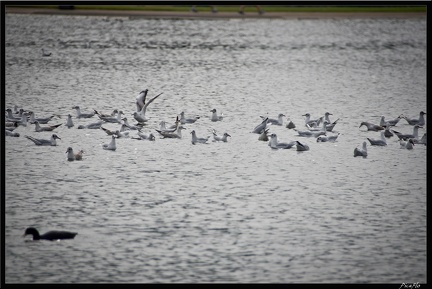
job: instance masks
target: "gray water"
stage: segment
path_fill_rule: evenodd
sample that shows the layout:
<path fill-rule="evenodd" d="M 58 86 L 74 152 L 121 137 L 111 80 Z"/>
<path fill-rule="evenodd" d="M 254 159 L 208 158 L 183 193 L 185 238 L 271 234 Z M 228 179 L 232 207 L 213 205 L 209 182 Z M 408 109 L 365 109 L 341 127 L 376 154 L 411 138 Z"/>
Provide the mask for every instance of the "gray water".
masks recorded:
<path fill-rule="evenodd" d="M 7 14 L 5 50 L 5 107 L 18 106 L 35 112 L 37 117 L 57 115 L 49 124 L 65 123 L 67 114 L 72 114 L 75 126 L 69 129 L 63 125 L 55 131 L 61 138 L 56 147 L 37 147 L 23 135 L 49 139 L 50 132 L 34 132 L 34 125 L 16 128 L 21 137 L 5 137 L 5 249 L 5 283 L 131 282 L 150 283 L 192 282 L 357 283 L 426 283 L 426 145 L 416 145 L 412 151 L 401 149 L 395 137 L 389 139 L 387 147 L 369 147 L 368 158 L 353 157 L 353 150 L 369 137 L 378 138 L 380 134 L 358 127 L 363 120 L 378 123 L 381 115 L 391 120 L 402 114 L 413 117 L 426 110 L 426 19 L 252 20 L 193 20 L 21 15 Z M 79 105 L 85 113 L 94 109 L 106 113 L 119 108 L 134 124 L 135 98 L 146 87 L 150 97 L 163 92 L 148 108 L 146 130 L 154 132 L 161 120 L 172 123 L 180 112 L 202 116 L 195 124 L 186 124 L 182 139 L 162 139 L 157 134 L 155 142 L 118 139 L 116 152 L 103 150 L 101 146 L 111 140 L 103 130 L 78 130 L 76 126 L 96 121 L 75 118 L 74 105 Z M 282 141 L 299 140 L 311 146 L 309 151 L 273 150 L 250 131 L 261 122 L 260 114 L 275 118 L 280 113 L 286 114 L 300 130 L 305 130 L 303 113 L 318 117 L 327 111 L 332 113 L 331 120 L 340 118 L 334 130 L 341 133 L 336 143 L 317 143 L 315 138 L 304 138 L 282 125 L 269 128 Z M 22 238 L 25 228 L 33 225 L 41 232 L 57 229 L 79 232 L 75 239 L 52 242 Z M 212 129 L 232 135 L 226 143 L 192 144 L 190 132 L 194 129 L 199 136 L 210 135 Z M 68 146 L 85 151 L 83 162 L 67 162 L 65 151 Z M 222 122 L 211 122 L 209 117 L 214 107 L 225 116 Z M 403 118 L 395 129 L 404 133 L 413 131 Z M 41 48 L 51 51 L 53 56 L 42 57 Z M 105 128 L 118 129 L 120 125 L 106 124 Z"/>

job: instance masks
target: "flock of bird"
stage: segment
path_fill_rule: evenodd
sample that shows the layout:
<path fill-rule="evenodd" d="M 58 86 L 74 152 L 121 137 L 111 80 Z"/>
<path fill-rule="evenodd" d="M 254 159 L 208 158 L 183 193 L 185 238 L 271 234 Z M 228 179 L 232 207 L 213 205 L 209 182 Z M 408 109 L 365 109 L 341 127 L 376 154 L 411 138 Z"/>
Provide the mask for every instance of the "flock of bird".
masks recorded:
<path fill-rule="evenodd" d="M 375 124 L 368 122 L 361 122 L 360 127 L 366 126 L 368 132 L 369 131 L 380 132 L 380 138 L 377 139 L 368 137 L 367 139 L 371 146 L 387 146 L 387 139 L 396 135 L 399 140 L 400 148 L 408 149 L 409 150 L 413 149 L 415 144 L 422 144 L 427 145 L 427 133 L 424 133 L 420 139 L 418 132 L 419 128 L 423 128 L 426 123 L 424 118 L 425 112 L 421 111 L 419 114 L 419 118 L 410 118 L 404 115 L 400 115 L 396 118 L 392 120 L 386 121 L 384 116 L 381 116 L 379 124 Z M 413 126 L 413 132 L 411 135 L 410 133 L 404 134 L 394 129 L 394 128 L 398 123 L 401 119 L 405 119 L 408 124 Z M 354 157 L 360 156 L 365 158 L 368 154 L 367 149 L 367 143 L 365 140 L 360 147 L 355 148 L 354 153 Z"/>
<path fill-rule="evenodd" d="M 111 141 L 102 145 L 102 149 L 114 151 L 117 149 L 116 138 L 129 138 L 132 131 L 137 132 L 131 139 L 155 141 L 155 136 L 152 132 L 144 131 L 144 125 L 149 119 L 146 115 L 147 107 L 163 93 L 160 93 L 147 101 L 148 88 L 139 93 L 135 101 L 137 110 L 132 114 L 137 123 L 130 124 L 122 111 L 116 110 L 109 114 L 104 114 L 94 110 L 90 112 L 82 112 L 79 106 L 72 107 L 76 112 L 76 119 L 92 119 L 96 118 L 99 120 L 83 125 L 79 125 L 76 129 L 100 129 L 110 136 Z M 400 148 L 412 150 L 415 144 L 427 144 L 426 132 L 420 139 L 418 130 L 425 125 L 425 112 L 421 111 L 418 118 L 412 118 L 402 115 L 393 120 L 386 121 L 383 115 L 378 125 L 368 122 L 361 122 L 359 128 L 366 127 L 367 131 L 380 132 L 380 138 L 376 139 L 367 137 L 370 146 L 386 146 L 388 138 L 395 136 L 399 139 Z M 316 119 L 312 119 L 309 113 L 304 114 L 304 128 L 300 129 L 287 117 L 288 122 L 284 127 L 294 130 L 298 137 L 315 138 L 317 142 L 336 142 L 340 133 L 332 131 L 340 119 L 331 122 L 330 117 L 331 113 L 327 112 L 322 116 Z M 53 132 L 63 124 L 48 125 L 54 119 L 55 115 L 44 117 L 36 117 L 34 111 L 26 111 L 15 106 L 14 111 L 10 108 L 6 109 L 5 120 L 5 136 L 20 137 L 19 133 L 13 131 L 19 126 L 26 127 L 33 123 L 36 132 Z M 262 120 L 251 132 L 259 135 L 257 140 L 268 142 L 268 146 L 273 150 L 294 148 L 298 151 L 309 151 L 309 146 L 303 142 L 298 141 L 284 142 L 279 141 L 277 134 L 269 131 L 272 126 L 284 126 L 284 114 L 280 113 L 277 118 L 273 119 L 268 117 L 261 116 Z M 182 138 L 182 131 L 186 126 L 198 122 L 201 116 L 187 117 L 183 111 L 176 118 L 174 124 L 170 125 L 163 121 L 159 122 L 159 127 L 154 129 L 162 138 Z M 73 239 L 78 233 L 63 231 L 50 231 L 42 235 L 34 228 L 26 228 L 25 235 L 32 235 L 34 240 L 46 240 Z M 62 139 L 54 132 L 49 139 L 38 138 L 28 135 L 24 136 L 37 146 L 57 146 L 57 141 Z M 82 161 L 84 150 L 76 152 L 69 146 L 65 152 L 67 161 Z M 413 132 L 404 134 L 394 129 L 402 118 L 409 124 L 413 126 Z M 194 129 L 190 131 L 192 144 L 207 144 L 211 136 L 199 137 Z M 365 140 L 360 146 L 354 149 L 354 157 L 360 156 L 366 159 L 367 155 L 367 144 Z M 219 136 L 213 128 L 213 142 L 227 142 L 231 135 L 226 132 Z M 210 117 L 211 122 L 223 121 L 224 117 L 218 114 L 216 109 L 212 109 Z M 72 115 L 68 113 L 65 126 L 71 128 L 75 126 Z M 102 126 L 108 123 L 119 124 L 120 128 L 114 131 Z"/>
<path fill-rule="evenodd" d="M 76 129 L 99 129 L 104 131 L 107 135 L 111 136 L 111 142 L 102 145 L 102 149 L 115 151 L 117 148 L 116 139 L 121 138 L 129 138 L 132 131 L 136 132 L 136 136 L 131 136 L 132 139 L 154 141 L 156 138 L 154 132 L 144 131 L 144 125 L 149 119 L 146 115 L 148 106 L 159 97 L 161 93 L 147 100 L 148 88 L 139 93 L 135 100 L 136 106 L 136 111 L 132 114 L 137 123 L 135 124 L 130 124 L 122 111 L 115 109 L 112 113 L 104 114 L 96 110 L 89 112 L 82 112 L 79 106 L 72 107 L 76 112 L 75 119 L 92 119 L 96 118 L 99 120 L 85 124 L 78 125 Z M 10 108 L 6 109 L 5 122 L 5 136 L 20 137 L 19 133 L 13 131 L 19 126 L 25 126 L 34 125 L 36 132 L 54 132 L 49 139 L 37 138 L 26 134 L 25 137 L 36 145 L 41 146 L 57 146 L 57 140 L 62 140 L 54 131 L 63 124 L 50 125 L 47 123 L 54 119 L 55 115 L 47 117 L 36 117 L 34 111 L 27 111 L 15 105 L 14 110 Z M 182 138 L 182 130 L 184 130 L 186 125 L 195 123 L 200 118 L 199 116 L 187 117 L 183 111 L 176 118 L 175 122 L 171 125 L 162 120 L 154 131 L 164 138 Z M 69 146 L 66 151 L 68 161 L 82 160 L 84 151 L 82 149 L 75 153 L 72 147 Z M 191 140 L 192 144 L 207 143 L 210 137 L 198 137 L 194 129 L 191 132 Z M 228 138 L 232 136 L 226 132 L 219 136 L 213 128 L 213 142 L 228 142 Z M 210 120 L 214 122 L 223 120 L 223 115 L 218 115 L 217 110 L 212 108 L 211 113 Z M 64 126 L 71 128 L 75 126 L 72 114 L 68 113 Z M 108 123 L 120 124 L 120 128 L 116 130 L 111 130 L 103 126 Z"/>
<path fill-rule="evenodd" d="M 111 114 L 103 114 L 94 109 L 90 112 L 82 112 L 79 106 L 72 106 L 76 111 L 76 119 L 83 119 L 97 118 L 99 120 L 83 125 L 79 125 L 77 129 L 98 129 L 102 130 L 111 137 L 110 142 L 102 145 L 102 149 L 115 151 L 117 148 L 116 139 L 130 137 L 130 132 L 135 131 L 136 135 L 131 137 L 133 139 L 155 141 L 156 138 L 154 132 L 144 131 L 144 125 L 149 119 L 146 115 L 148 106 L 163 94 L 161 93 L 147 100 L 148 88 L 139 93 L 135 100 L 136 111 L 132 114 L 137 123 L 130 124 L 122 111 L 115 109 Z M 400 148 L 413 149 L 415 144 L 427 144 L 426 132 L 420 139 L 417 131 L 425 125 L 425 112 L 421 111 L 418 119 L 401 115 L 394 119 L 386 121 L 382 115 L 379 124 L 367 122 L 361 122 L 359 128 L 365 126 L 368 131 L 380 132 L 380 138 L 376 139 L 367 137 L 370 146 L 387 146 L 387 139 L 395 135 L 399 138 Z M 312 119 L 309 113 L 304 114 L 304 129 L 300 129 L 288 118 L 288 122 L 285 127 L 294 130 L 299 137 L 315 138 L 317 142 L 336 142 L 340 133 L 332 131 L 339 120 L 331 121 L 329 117 L 331 113 L 327 112 L 322 116 L 316 119 Z M 36 117 L 34 111 L 26 111 L 15 106 L 13 112 L 11 108 L 6 109 L 5 122 L 5 135 L 19 137 L 19 133 L 13 131 L 16 127 L 31 124 L 35 125 L 35 132 L 52 132 L 64 124 L 46 125 L 56 116 L 42 117 Z M 297 140 L 289 142 L 280 142 L 276 133 L 269 133 L 271 126 L 283 126 L 285 114 L 280 113 L 276 119 L 261 116 L 262 120 L 251 132 L 259 135 L 258 140 L 267 141 L 271 149 L 289 149 L 295 147 L 297 151 L 308 151 L 310 146 Z M 175 122 L 170 125 L 163 121 L 159 122 L 159 127 L 154 129 L 162 138 L 182 138 L 182 132 L 186 125 L 192 124 L 199 120 L 201 116 L 186 117 L 183 110 L 176 118 Z M 28 135 L 24 136 L 36 145 L 45 146 L 57 146 L 57 141 L 62 139 L 54 132 L 49 139 L 36 138 Z M 394 128 L 402 118 L 409 124 L 413 126 L 413 134 L 404 134 L 394 129 Z M 82 160 L 84 152 L 81 148 L 76 154 L 70 145 L 66 151 L 68 161 Z M 191 130 L 191 144 L 207 144 L 211 136 L 198 137 L 195 130 Z M 360 156 L 367 157 L 367 143 L 365 140 L 360 146 L 354 149 L 354 157 Z M 219 136 L 213 128 L 213 142 L 227 142 L 231 135 L 226 132 Z M 223 114 L 219 115 L 216 109 L 211 109 L 210 121 L 223 121 Z M 65 125 L 68 129 L 74 126 L 73 117 L 69 112 Z M 102 125 L 107 123 L 119 124 L 120 128 L 116 130 L 110 130 Z"/>

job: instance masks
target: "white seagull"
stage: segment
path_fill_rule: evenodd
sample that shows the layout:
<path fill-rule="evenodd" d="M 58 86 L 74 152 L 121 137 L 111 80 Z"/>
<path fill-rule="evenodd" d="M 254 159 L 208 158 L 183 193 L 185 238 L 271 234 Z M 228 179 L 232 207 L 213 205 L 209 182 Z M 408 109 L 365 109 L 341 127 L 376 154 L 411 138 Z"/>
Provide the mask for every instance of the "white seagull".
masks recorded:
<path fill-rule="evenodd" d="M 405 141 L 405 139 L 400 139 L 400 148 L 402 148 L 409 149 L 409 150 L 413 149 L 414 145 L 414 143 L 413 139 L 409 138 L 411 139 L 408 139 L 408 141 Z"/>
<path fill-rule="evenodd" d="M 412 125 L 416 125 L 423 126 L 425 125 L 425 121 L 424 116 L 426 113 L 422 111 L 419 114 L 419 118 L 417 119 L 414 118 L 412 119 L 406 116 L 403 116 L 403 117 L 408 123 L 408 124 Z"/>
<path fill-rule="evenodd" d="M 35 113 L 32 111 L 28 113 L 30 113 L 29 119 L 28 121 L 33 124 L 36 121 L 40 122 L 38 123 L 41 124 L 46 124 L 55 116 L 53 115 L 49 117 L 41 118 L 37 118 L 35 117 Z"/>
<path fill-rule="evenodd" d="M 289 149 L 295 145 L 297 141 L 293 141 L 289 143 L 283 142 L 279 142 L 276 134 L 274 133 L 273 132 L 270 136 L 270 140 L 268 144 L 272 149 Z"/>
<path fill-rule="evenodd" d="M 258 140 L 263 141 L 269 141 L 268 135 L 269 129 L 265 129 L 265 131 L 264 129 L 258 138 Z"/>
<path fill-rule="evenodd" d="M 148 120 L 145 115 L 146 114 L 146 110 L 150 103 L 151 103 L 158 97 L 163 93 L 161 93 L 152 98 L 145 104 L 142 106 L 141 110 L 133 113 L 134 118 L 140 123 L 147 122 Z M 137 103 L 137 108 L 138 106 L 138 101 Z M 145 97 L 144 100 L 145 102 Z"/>
<path fill-rule="evenodd" d="M 121 117 L 123 113 L 122 111 L 118 111 L 117 114 L 117 116 L 103 116 L 98 113 L 95 111 L 100 119 L 104 121 L 104 122 L 115 123 L 122 123 L 122 117 Z"/>
<path fill-rule="evenodd" d="M 67 156 L 67 160 L 69 161 L 82 160 L 82 155 L 84 152 L 85 151 L 81 150 L 77 153 L 75 154 L 72 148 L 73 147 L 68 147 L 66 153 L 68 154 Z"/>
<path fill-rule="evenodd" d="M 85 125 L 80 125 L 79 124 L 78 129 L 100 129 L 102 124 L 104 123 L 103 121 L 99 120 L 99 121 Z"/>
<path fill-rule="evenodd" d="M 210 137 L 211 136 L 207 136 L 206 138 L 200 138 L 196 136 L 196 134 L 195 130 L 193 130 L 191 131 L 192 137 L 192 144 L 201 143 L 206 143 Z"/>
<path fill-rule="evenodd" d="M 47 126 L 41 127 L 38 120 L 34 122 L 35 126 L 35 131 L 37 132 L 48 131 L 52 131 L 62 125 L 62 124 L 53 125 L 51 126 Z"/>
<path fill-rule="evenodd" d="M 268 119 L 268 123 L 273 124 L 271 125 L 275 125 L 282 126 L 283 124 L 283 117 L 286 116 L 282 113 L 279 113 L 277 119 L 270 118 Z M 260 116 L 263 120 L 267 117 L 261 116 Z"/>
<path fill-rule="evenodd" d="M 201 117 L 197 116 L 196 116 L 192 118 L 187 118 L 186 119 L 185 114 L 183 110 L 180 114 L 180 122 L 181 124 L 194 123 Z"/>
<path fill-rule="evenodd" d="M 360 126 L 359 127 L 359 128 L 363 126 L 363 125 L 366 126 L 368 131 L 374 131 L 385 130 L 385 128 L 379 125 L 373 124 L 369 122 L 361 122 Z"/>
<path fill-rule="evenodd" d="M 337 135 L 329 136 L 318 136 L 317 141 L 318 142 L 335 142 L 340 134 L 339 132 Z"/>
<path fill-rule="evenodd" d="M 231 135 L 229 135 L 229 134 L 225 132 L 223 135 L 224 136 L 218 136 L 216 132 L 217 131 L 213 129 L 212 134 L 213 132 L 213 138 L 214 138 L 213 142 L 218 141 L 227 142 L 227 137 L 231 137 Z"/>
<path fill-rule="evenodd" d="M 155 141 L 155 135 L 154 137 L 153 133 L 145 133 L 140 130 L 139 130 L 137 134 L 138 134 L 139 138 L 132 138 L 135 139 L 142 140 L 146 140 Z"/>
<path fill-rule="evenodd" d="M 74 123 L 73 123 L 71 114 L 68 114 L 66 125 L 69 129 L 70 128 L 74 126 Z"/>
<path fill-rule="evenodd" d="M 144 89 L 146 90 L 141 91 L 137 97 L 136 98 L 136 102 L 137 112 L 140 112 L 143 107 L 144 107 L 145 103 L 145 99 L 147 95 L 148 91 L 148 89 Z"/>
<path fill-rule="evenodd" d="M 45 139 L 37 139 L 33 137 L 29 136 L 26 135 L 25 137 L 33 142 L 37 145 L 44 146 L 57 146 L 56 139 L 62 139 L 55 134 L 53 134 L 49 140 Z"/>
<path fill-rule="evenodd" d="M 268 118 L 265 118 L 262 122 L 253 129 L 252 133 L 255 133 L 260 134 L 267 128 L 268 122 Z"/>
<path fill-rule="evenodd" d="M 211 121 L 215 122 L 216 121 L 221 121 L 223 118 L 223 114 L 219 115 L 217 115 L 217 110 L 215 108 L 209 111 L 212 112 L 211 118 L 210 116 Z"/>
<path fill-rule="evenodd" d="M 113 135 L 112 134 L 112 139 L 110 143 L 108 144 L 103 144 L 102 146 L 104 150 L 110 150 L 115 151 L 116 149 L 116 142 L 115 139 L 117 138 Z"/>
<path fill-rule="evenodd" d="M 401 115 L 396 118 L 397 119 L 387 121 L 385 120 L 385 116 L 381 116 L 380 121 L 380 126 L 384 127 L 395 126 L 399 122 L 402 117 Z"/>
<path fill-rule="evenodd" d="M 399 139 L 404 138 L 409 139 L 407 138 L 418 139 L 418 129 L 423 127 L 418 125 L 414 125 L 413 129 L 413 133 L 411 134 L 403 134 L 397 131 L 393 130 L 393 133 L 397 135 Z"/>
<path fill-rule="evenodd" d="M 90 113 L 82 113 L 79 106 L 76 106 L 72 107 L 72 109 L 76 109 L 77 114 L 77 118 L 90 118 L 94 116 L 95 115 L 95 111 L 94 111 Z"/>
<path fill-rule="evenodd" d="M 377 139 L 367 138 L 371 145 L 378 146 L 386 146 L 387 144 L 386 139 L 384 133 L 384 131 L 381 131 L 380 134 L 381 138 L 379 139 Z"/>
<path fill-rule="evenodd" d="M 360 148 L 356 147 L 354 150 L 354 157 L 361 156 L 365 158 L 367 157 L 367 144 L 365 140 L 362 144 L 362 148 Z"/>

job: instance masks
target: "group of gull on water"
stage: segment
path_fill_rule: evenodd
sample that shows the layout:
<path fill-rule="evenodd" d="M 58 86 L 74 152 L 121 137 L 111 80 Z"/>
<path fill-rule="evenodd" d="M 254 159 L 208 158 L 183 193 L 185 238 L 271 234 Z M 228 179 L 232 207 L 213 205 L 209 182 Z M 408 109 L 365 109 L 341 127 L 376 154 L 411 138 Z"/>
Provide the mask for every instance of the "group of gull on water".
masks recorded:
<path fill-rule="evenodd" d="M 149 104 L 156 100 L 162 93 L 157 95 L 146 102 L 146 97 L 149 89 L 144 89 L 136 98 L 136 111 L 132 114 L 137 123 L 132 125 L 128 121 L 123 112 L 116 109 L 110 114 L 104 114 L 94 110 L 88 113 L 82 113 L 79 106 L 72 106 L 76 111 L 76 119 L 89 119 L 97 116 L 98 121 L 84 125 L 79 125 L 77 129 L 98 129 L 102 130 L 111 137 L 111 142 L 102 145 L 102 149 L 114 151 L 117 149 L 116 138 L 129 138 L 130 131 L 136 131 L 136 135 L 131 139 L 155 141 L 155 135 L 151 132 L 144 132 L 144 125 L 148 120 L 146 113 Z M 386 121 L 384 116 L 381 116 L 380 123 L 361 122 L 359 128 L 366 127 L 367 131 L 380 132 L 380 139 L 366 137 L 371 146 L 387 146 L 387 139 L 396 135 L 399 140 L 400 148 L 412 150 L 415 144 L 427 144 L 426 132 L 420 139 L 418 130 L 425 125 L 425 112 L 421 111 L 418 118 L 410 118 L 401 114 L 395 119 Z M 304 129 L 300 129 L 287 117 L 288 122 L 284 127 L 294 130 L 299 137 L 315 138 L 317 142 L 336 142 L 340 133 L 332 131 L 339 120 L 330 121 L 329 117 L 331 113 L 327 112 L 322 116 L 316 119 L 312 119 L 309 113 L 304 114 Z M 26 111 L 15 106 L 13 112 L 11 108 L 6 109 L 5 122 L 5 136 L 20 137 L 19 133 L 13 131 L 19 126 L 35 125 L 35 132 L 52 132 L 63 124 L 47 125 L 54 119 L 55 115 L 38 119 L 33 111 Z M 285 114 L 281 113 L 274 119 L 261 115 L 262 121 L 251 132 L 259 135 L 258 140 L 268 142 L 268 146 L 273 150 L 294 148 L 298 151 L 308 151 L 309 147 L 306 143 L 298 141 L 284 142 L 279 141 L 277 134 L 268 132 L 272 126 L 283 126 Z M 182 139 L 182 132 L 186 125 L 193 124 L 200 119 L 200 116 L 186 117 L 183 110 L 177 117 L 174 124 L 170 125 L 163 121 L 159 122 L 159 128 L 153 129 L 163 138 L 169 138 Z M 50 231 L 41 235 L 34 227 L 26 228 L 25 235 L 32 235 L 33 240 L 48 240 L 73 239 L 78 233 L 65 231 Z M 57 146 L 57 141 L 62 139 L 54 132 L 49 139 L 36 138 L 28 135 L 24 136 L 38 146 Z M 84 150 L 75 151 L 69 146 L 66 151 L 68 161 L 78 161 L 83 159 Z M 409 124 L 413 126 L 413 133 L 404 134 L 394 129 L 402 118 Z M 207 144 L 211 136 L 203 137 L 198 137 L 195 130 L 190 130 L 192 144 Z M 354 157 L 360 156 L 366 159 L 367 155 L 367 144 L 365 140 L 360 146 L 354 149 Z M 212 129 L 213 142 L 227 142 L 231 135 L 226 132 L 221 135 L 216 134 L 216 130 Z M 211 122 L 223 121 L 223 114 L 218 114 L 216 109 L 211 109 Z M 120 124 L 120 130 L 110 130 L 102 126 L 108 123 Z M 74 125 L 72 116 L 69 112 L 65 126 L 71 129 Z"/>
<path fill-rule="evenodd" d="M 105 114 L 93 109 L 92 112 L 82 113 L 80 106 L 72 106 L 76 111 L 76 119 L 89 119 L 97 117 L 98 121 L 84 125 L 79 125 L 77 129 L 101 129 L 111 137 L 111 142 L 102 145 L 102 149 L 114 151 L 117 149 L 116 138 L 130 138 L 130 131 L 136 131 L 136 135 L 131 139 L 155 141 L 156 137 L 152 132 L 144 132 L 144 125 L 149 119 L 146 115 L 148 106 L 164 93 L 160 93 L 147 100 L 148 88 L 141 91 L 135 99 L 136 111 L 132 114 L 137 123 L 129 124 L 128 120 L 124 115 L 123 111 L 114 109 L 112 113 Z M 426 144 L 426 132 L 420 139 L 417 131 L 425 125 L 425 112 L 421 111 L 418 118 L 410 118 L 402 114 L 392 120 L 386 120 L 382 115 L 379 124 L 370 123 L 365 121 L 360 123 L 360 128 L 365 126 L 368 131 L 380 132 L 380 138 L 376 139 L 368 137 L 367 139 L 371 146 L 387 146 L 387 139 L 395 135 L 399 138 L 400 148 L 413 149 L 415 144 Z M 335 133 L 333 129 L 339 120 L 331 121 L 329 117 L 332 113 L 327 112 L 322 116 L 316 119 L 312 119 L 309 113 L 304 114 L 304 129 L 298 129 L 294 123 L 288 118 L 288 122 L 285 127 L 293 130 L 301 137 L 313 137 L 318 142 L 336 142 L 340 133 Z M 55 115 L 38 119 L 33 111 L 26 111 L 15 106 L 14 111 L 10 108 L 6 109 L 5 122 L 5 135 L 19 137 L 19 133 L 13 131 L 17 126 L 25 126 L 29 123 L 35 125 L 35 132 L 52 132 L 63 124 L 41 126 L 54 119 Z M 283 126 L 285 114 L 281 113 L 275 119 L 264 116 L 260 116 L 262 120 L 251 132 L 259 135 L 258 140 L 263 141 L 268 141 L 268 146 L 272 149 L 289 149 L 295 147 L 297 151 L 308 151 L 309 147 L 306 143 L 298 141 L 284 142 L 279 141 L 277 134 L 269 132 L 271 126 Z M 201 116 L 186 117 L 183 110 L 176 118 L 174 124 L 170 125 L 164 121 L 159 122 L 159 128 L 153 129 L 163 138 L 182 138 L 182 130 L 186 129 L 186 125 L 192 124 L 199 120 Z M 42 139 L 27 135 L 24 136 L 36 145 L 45 146 L 57 146 L 57 141 L 62 139 L 54 132 L 49 139 Z M 413 126 L 413 134 L 404 134 L 394 129 L 394 128 L 402 118 L 409 124 Z M 66 151 L 68 161 L 83 160 L 84 150 L 80 149 L 76 154 L 70 145 Z M 195 130 L 191 130 L 191 144 L 207 144 L 211 136 L 198 137 Z M 217 134 L 216 130 L 212 129 L 213 142 L 227 142 L 231 135 L 225 132 L 221 135 Z M 354 157 L 360 156 L 367 157 L 367 142 L 365 140 L 359 147 L 354 148 Z M 210 121 L 214 122 L 223 120 L 223 114 L 218 115 L 217 111 L 214 107 L 211 111 Z M 121 124 L 118 130 L 110 130 L 102 125 L 107 123 Z M 72 116 L 69 112 L 65 126 L 69 128 L 74 126 Z"/>

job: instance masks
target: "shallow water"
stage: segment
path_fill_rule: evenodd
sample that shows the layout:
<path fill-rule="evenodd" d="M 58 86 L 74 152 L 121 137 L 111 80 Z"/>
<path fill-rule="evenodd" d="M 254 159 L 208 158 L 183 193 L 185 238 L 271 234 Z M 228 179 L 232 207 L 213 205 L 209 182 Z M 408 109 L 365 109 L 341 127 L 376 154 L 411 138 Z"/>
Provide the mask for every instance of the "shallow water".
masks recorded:
<path fill-rule="evenodd" d="M 5 283 L 133 282 L 148 283 L 194 282 L 355 283 L 426 283 L 426 146 L 418 145 L 411 151 L 401 149 L 394 136 L 385 147 L 369 147 L 367 159 L 353 157 L 353 150 L 369 137 L 378 138 L 379 134 L 358 127 L 363 120 L 378 123 L 381 115 L 391 120 L 401 114 L 413 117 L 426 110 L 426 19 L 278 20 L 164 20 L 118 17 L 48 16 L 7 14 L 5 50 L 6 107 L 18 106 L 36 112 L 36 117 L 58 114 L 50 124 L 65 123 L 67 114 L 73 114 L 75 126 L 69 129 L 63 125 L 55 131 L 61 138 L 56 147 L 37 147 L 23 135 L 48 138 L 50 133 L 36 133 L 33 125 L 17 128 L 18 138 L 6 137 L 5 248 Z M 195 123 L 186 125 L 182 139 L 158 139 L 154 142 L 118 139 L 116 152 L 103 150 L 101 145 L 111 140 L 102 130 L 78 130 L 76 126 L 96 121 L 75 118 L 74 105 L 79 105 L 84 112 L 122 110 L 132 124 L 136 95 L 147 87 L 150 97 L 163 92 L 148 108 L 146 129 L 155 132 L 161 119 L 172 123 L 179 112 L 202 117 Z M 284 112 L 300 129 L 304 129 L 304 113 L 319 117 L 327 111 L 332 112 L 331 120 L 340 119 L 334 130 L 341 133 L 336 143 L 317 143 L 314 138 L 303 138 L 281 125 L 269 128 L 283 141 L 300 140 L 310 145 L 310 151 L 273 150 L 250 131 L 261 122 L 260 115 L 276 116 Z M 43 232 L 57 228 L 78 232 L 76 239 L 57 242 L 31 241 L 20 237 L 29 225 Z M 227 143 L 191 144 L 192 129 L 200 136 L 211 135 L 212 128 L 221 134 L 226 131 L 232 136 Z M 85 151 L 83 162 L 67 162 L 65 152 L 68 146 Z M 209 119 L 212 107 L 223 113 L 224 121 L 212 123 Z M 407 134 L 413 129 L 402 119 L 396 129 Z M 49 57 L 41 57 L 41 47 L 54 53 Z M 106 128 L 117 129 L 119 125 L 105 124 Z"/>

